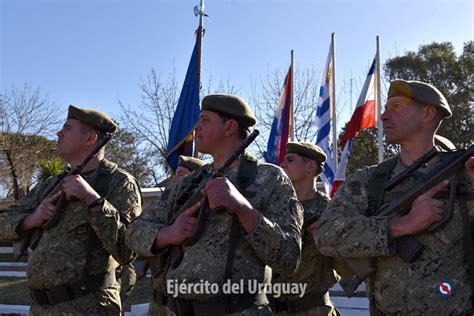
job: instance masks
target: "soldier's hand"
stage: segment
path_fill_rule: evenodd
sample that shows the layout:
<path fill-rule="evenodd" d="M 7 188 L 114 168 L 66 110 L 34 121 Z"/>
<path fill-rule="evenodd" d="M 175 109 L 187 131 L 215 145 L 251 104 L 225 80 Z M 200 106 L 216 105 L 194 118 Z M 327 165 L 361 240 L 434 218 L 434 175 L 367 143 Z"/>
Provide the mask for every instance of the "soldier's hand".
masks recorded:
<path fill-rule="evenodd" d="M 192 206 L 181 213 L 175 220 L 172 225 L 164 227 L 159 230 L 155 238 L 155 247 L 159 249 L 165 248 L 171 245 L 180 245 L 188 238 L 194 233 L 198 221 L 193 215 L 201 206 L 201 201 Z"/>
<path fill-rule="evenodd" d="M 215 209 L 219 207 L 225 207 L 229 213 L 234 213 L 238 214 L 243 208 L 252 209 L 252 207 L 248 200 L 244 197 L 241 194 L 230 181 L 226 178 L 222 178 L 218 177 L 209 180 L 202 192 L 208 199 L 210 208 Z"/>
<path fill-rule="evenodd" d="M 44 200 L 41 204 L 40 203 L 33 213 L 26 217 L 22 224 L 21 230 L 24 231 L 31 229 L 35 227 L 41 227 L 44 223 L 52 218 L 56 210 L 56 202 L 63 192 L 59 191 Z"/>
<path fill-rule="evenodd" d="M 62 189 L 68 199 L 74 197 L 85 203 L 87 205 L 89 205 L 101 197 L 80 175 L 72 175 L 65 178 L 62 185 Z"/>
<path fill-rule="evenodd" d="M 474 185 L 474 157 L 470 157 L 465 163 L 466 171 L 470 179 L 472 185 L 473 183 Z"/>
<path fill-rule="evenodd" d="M 444 181 L 435 186 L 417 198 L 413 203 L 409 213 L 403 217 L 392 219 L 392 235 L 394 238 L 406 235 L 411 235 L 426 231 L 432 224 L 442 219 L 444 211 L 443 209 L 445 202 L 433 198 L 437 193 L 441 191 L 449 184 L 449 180 L 444 180 Z"/>

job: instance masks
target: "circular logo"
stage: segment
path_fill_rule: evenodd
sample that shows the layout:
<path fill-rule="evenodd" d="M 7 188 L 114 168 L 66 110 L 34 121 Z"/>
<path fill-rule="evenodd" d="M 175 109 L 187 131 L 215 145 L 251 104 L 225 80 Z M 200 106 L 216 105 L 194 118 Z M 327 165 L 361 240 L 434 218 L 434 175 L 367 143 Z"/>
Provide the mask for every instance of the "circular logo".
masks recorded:
<path fill-rule="evenodd" d="M 439 281 L 436 286 L 437 291 L 441 296 L 446 297 L 452 295 L 453 291 L 453 288 L 450 282 L 444 281 Z"/>

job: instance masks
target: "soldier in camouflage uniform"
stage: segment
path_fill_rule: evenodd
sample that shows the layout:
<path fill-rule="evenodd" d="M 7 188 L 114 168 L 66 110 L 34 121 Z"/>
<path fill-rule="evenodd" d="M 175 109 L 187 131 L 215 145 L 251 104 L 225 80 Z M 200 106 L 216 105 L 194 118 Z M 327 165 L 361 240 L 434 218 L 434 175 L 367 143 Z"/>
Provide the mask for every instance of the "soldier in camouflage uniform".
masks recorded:
<path fill-rule="evenodd" d="M 200 175 L 205 176 L 224 164 L 249 133 L 248 129 L 255 124 L 256 120 L 247 103 L 237 96 L 219 94 L 206 96 L 203 101 L 199 120 L 195 127 L 195 138 L 198 151 L 210 154 L 213 158 L 213 164 L 184 178 L 173 187 L 168 198 L 164 200 L 156 200 L 129 228 L 126 239 L 129 246 L 141 256 L 165 256 L 172 246 L 183 246 L 184 254 L 181 261 L 171 260 L 169 265 L 162 266 L 165 283 L 155 279 L 154 288 L 166 287 L 168 297 L 156 297 L 160 292 L 155 290 L 155 300 L 163 302 L 179 315 L 267 315 L 271 313 L 264 293 L 251 288 L 251 284 L 268 285 L 271 275 L 270 267 L 279 273 L 285 274 L 295 271 L 299 260 L 301 245 L 302 210 L 290 181 L 280 168 L 270 164 L 260 163 L 245 154 L 226 170 L 224 176 L 211 179 L 203 189 L 210 206 L 204 228 L 199 239 L 192 245 L 182 244 L 195 231 L 197 220 L 193 215 L 200 207 L 200 202 L 183 211 L 172 221 L 181 203 L 179 197 L 185 187 Z M 178 291 L 174 285 L 197 286 L 204 283 L 210 285 L 207 289 L 195 287 L 187 291 Z M 219 213 L 213 210 L 219 207 L 225 207 L 227 212 Z M 234 284 L 237 289 L 233 292 L 224 284 Z M 192 194 L 198 189 L 192 186 Z"/>
<path fill-rule="evenodd" d="M 197 170 L 206 164 L 205 162 L 197 158 L 186 156 L 181 155 L 179 158 L 178 166 L 176 169 L 175 174 L 172 179 L 172 183 L 176 183 L 177 182 L 183 177 L 191 173 L 196 170 Z"/>
<path fill-rule="evenodd" d="M 302 241 L 302 255 L 300 265 L 292 275 L 275 273 L 272 278 L 272 283 L 301 283 L 307 285 L 303 296 L 296 294 L 288 294 L 271 300 L 271 305 L 274 315 L 337 315 L 336 310 L 330 300 L 328 290 L 337 283 L 339 277 L 333 269 L 333 258 L 322 256 L 317 249 L 313 237 L 313 233 L 317 226 L 317 220 L 329 201 L 329 197 L 316 189 L 316 179 L 322 171 L 326 156 L 320 147 L 310 143 L 302 142 L 291 142 L 286 145 L 287 153 L 281 165 L 291 180 L 298 198 L 304 209 L 304 216 L 305 220 Z"/>
<path fill-rule="evenodd" d="M 462 212 L 469 213 L 472 222 L 474 211 L 472 201 L 467 201 L 468 209 L 461 206 L 459 195 L 455 195 L 452 217 L 445 226 L 433 231 L 427 231 L 430 226 L 441 219 L 445 212 L 443 208 L 447 203 L 445 198 L 435 198 L 436 194 L 449 185 L 447 179 L 418 197 L 412 205 L 407 215 L 393 218 L 371 217 L 367 215 L 373 200 L 368 198 L 377 190 L 368 190 L 376 170 L 382 171 L 381 167 L 374 166 L 363 168 L 350 176 L 340 188 L 321 217 L 316 235 L 316 242 L 319 249 L 324 255 L 359 258 L 364 257 L 375 257 L 375 271 L 369 278 L 367 283 L 372 315 L 472 315 L 471 299 L 473 295 L 465 259 Z M 451 116 L 451 111 L 445 97 L 433 86 L 422 82 L 414 81 L 396 80 L 391 83 L 385 110 L 381 117 L 387 143 L 400 145 L 400 153 L 393 161 L 392 177 L 434 147 L 434 135 L 443 119 Z M 425 247 L 420 257 L 411 263 L 402 260 L 394 249 L 400 236 L 413 236 Z M 391 199 L 404 192 L 417 181 L 416 176 L 406 179 L 390 191 L 385 192 L 380 204 L 376 206 L 375 210 L 389 203 Z M 474 160 L 472 156 L 465 165 L 471 184 L 474 179 Z M 436 167 L 438 163 L 437 158 L 418 170 L 423 173 Z M 468 180 L 467 185 L 472 192 L 472 186 Z M 387 171 L 390 177 L 390 171 L 385 166 L 383 172 Z M 383 190 L 383 182 L 379 187 Z"/>
<path fill-rule="evenodd" d="M 133 254 L 124 244 L 125 225 L 141 213 L 141 196 L 137 182 L 132 176 L 103 158 L 106 149 L 102 148 L 95 157 L 90 160 L 80 175 L 70 175 L 65 178 L 58 192 L 46 198 L 46 193 L 56 182 L 57 177 L 52 177 L 39 184 L 23 198 L 19 200 L 11 207 L 0 211 L 0 239 L 7 240 L 26 238 L 34 232 L 42 232 L 33 252 L 29 254 L 27 269 L 27 279 L 33 301 L 30 311 L 32 315 L 119 315 L 121 311 L 119 292 L 120 288 L 115 279 L 115 270 L 119 264 L 126 264 L 132 260 Z M 79 166 L 108 133 L 116 131 L 116 125 L 107 115 L 94 110 L 77 108 L 71 105 L 68 112 L 68 117 L 58 136 L 57 150 L 59 155 L 73 167 Z"/>

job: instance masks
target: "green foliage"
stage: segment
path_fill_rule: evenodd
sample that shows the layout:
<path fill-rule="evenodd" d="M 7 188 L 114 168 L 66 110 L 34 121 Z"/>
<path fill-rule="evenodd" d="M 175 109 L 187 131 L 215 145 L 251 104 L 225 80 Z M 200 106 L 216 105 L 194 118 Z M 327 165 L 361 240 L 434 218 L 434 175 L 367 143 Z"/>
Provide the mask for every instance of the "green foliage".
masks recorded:
<path fill-rule="evenodd" d="M 108 144 L 106 150 L 106 158 L 118 164 L 122 168 L 132 174 L 138 181 L 142 187 L 146 187 L 156 185 L 156 181 L 152 169 L 148 164 L 151 159 L 149 158 L 150 150 L 144 150 L 143 147 L 138 142 L 134 134 L 123 129 L 120 129 L 114 136 Z"/>
<path fill-rule="evenodd" d="M 474 101 L 474 42 L 470 41 L 464 44 L 463 51 L 459 57 L 457 57 L 452 44 L 448 42 L 438 43 L 433 43 L 420 46 L 418 52 L 407 52 L 404 56 L 400 56 L 389 59 L 385 65 L 385 75 L 389 81 L 396 79 L 417 80 L 428 82 L 437 87 L 446 97 L 451 107 L 453 114 L 451 118 L 445 120 L 438 131 L 439 134 L 448 138 L 459 148 L 465 148 L 473 143 L 473 135 L 474 123 L 472 118 L 474 113 L 473 109 Z"/>
<path fill-rule="evenodd" d="M 397 79 L 418 80 L 430 83 L 437 87 L 446 97 L 452 109 L 453 116 L 443 122 L 437 133 L 448 138 L 459 148 L 465 148 L 473 143 L 473 136 L 474 74 L 474 46 L 472 41 L 465 43 L 462 54 L 457 57 L 452 44 L 448 42 L 428 44 L 420 46 L 418 52 L 408 52 L 404 55 L 388 59 L 385 64 L 384 71 L 387 80 L 391 81 Z M 377 164 L 377 128 L 360 131 L 359 135 L 353 139 L 352 149 L 348 163 L 348 173 L 352 172 L 365 166 Z M 398 150 L 397 146 L 385 145 L 385 158 L 395 155 Z M 339 137 L 344 133 L 345 127 Z"/>
<path fill-rule="evenodd" d="M 40 172 L 38 178 L 38 180 L 45 180 L 49 178 L 50 177 L 58 175 L 65 169 L 66 165 L 65 161 L 61 158 L 58 156 L 54 156 L 51 158 L 44 158 L 39 160 L 39 164 Z"/>

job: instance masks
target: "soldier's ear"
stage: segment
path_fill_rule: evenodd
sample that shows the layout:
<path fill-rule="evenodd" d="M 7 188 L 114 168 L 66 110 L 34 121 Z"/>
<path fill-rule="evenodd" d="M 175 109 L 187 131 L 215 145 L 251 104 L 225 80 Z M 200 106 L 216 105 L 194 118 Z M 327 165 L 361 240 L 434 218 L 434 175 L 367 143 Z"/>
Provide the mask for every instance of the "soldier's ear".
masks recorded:
<path fill-rule="evenodd" d="M 238 134 L 238 126 L 239 126 L 238 122 L 234 119 L 230 119 L 225 122 L 226 126 L 225 135 L 228 136 L 235 134 Z"/>
<path fill-rule="evenodd" d="M 317 164 L 315 160 L 308 160 L 306 165 L 309 172 L 316 173 L 316 172 L 318 168 Z"/>
<path fill-rule="evenodd" d="M 438 111 L 436 107 L 432 105 L 428 105 L 424 107 L 424 110 L 423 117 L 425 121 L 430 122 L 436 119 Z"/>
<path fill-rule="evenodd" d="M 97 144 L 98 140 L 98 133 L 93 131 L 89 132 L 88 131 L 87 136 L 86 143 L 89 145 Z"/>

